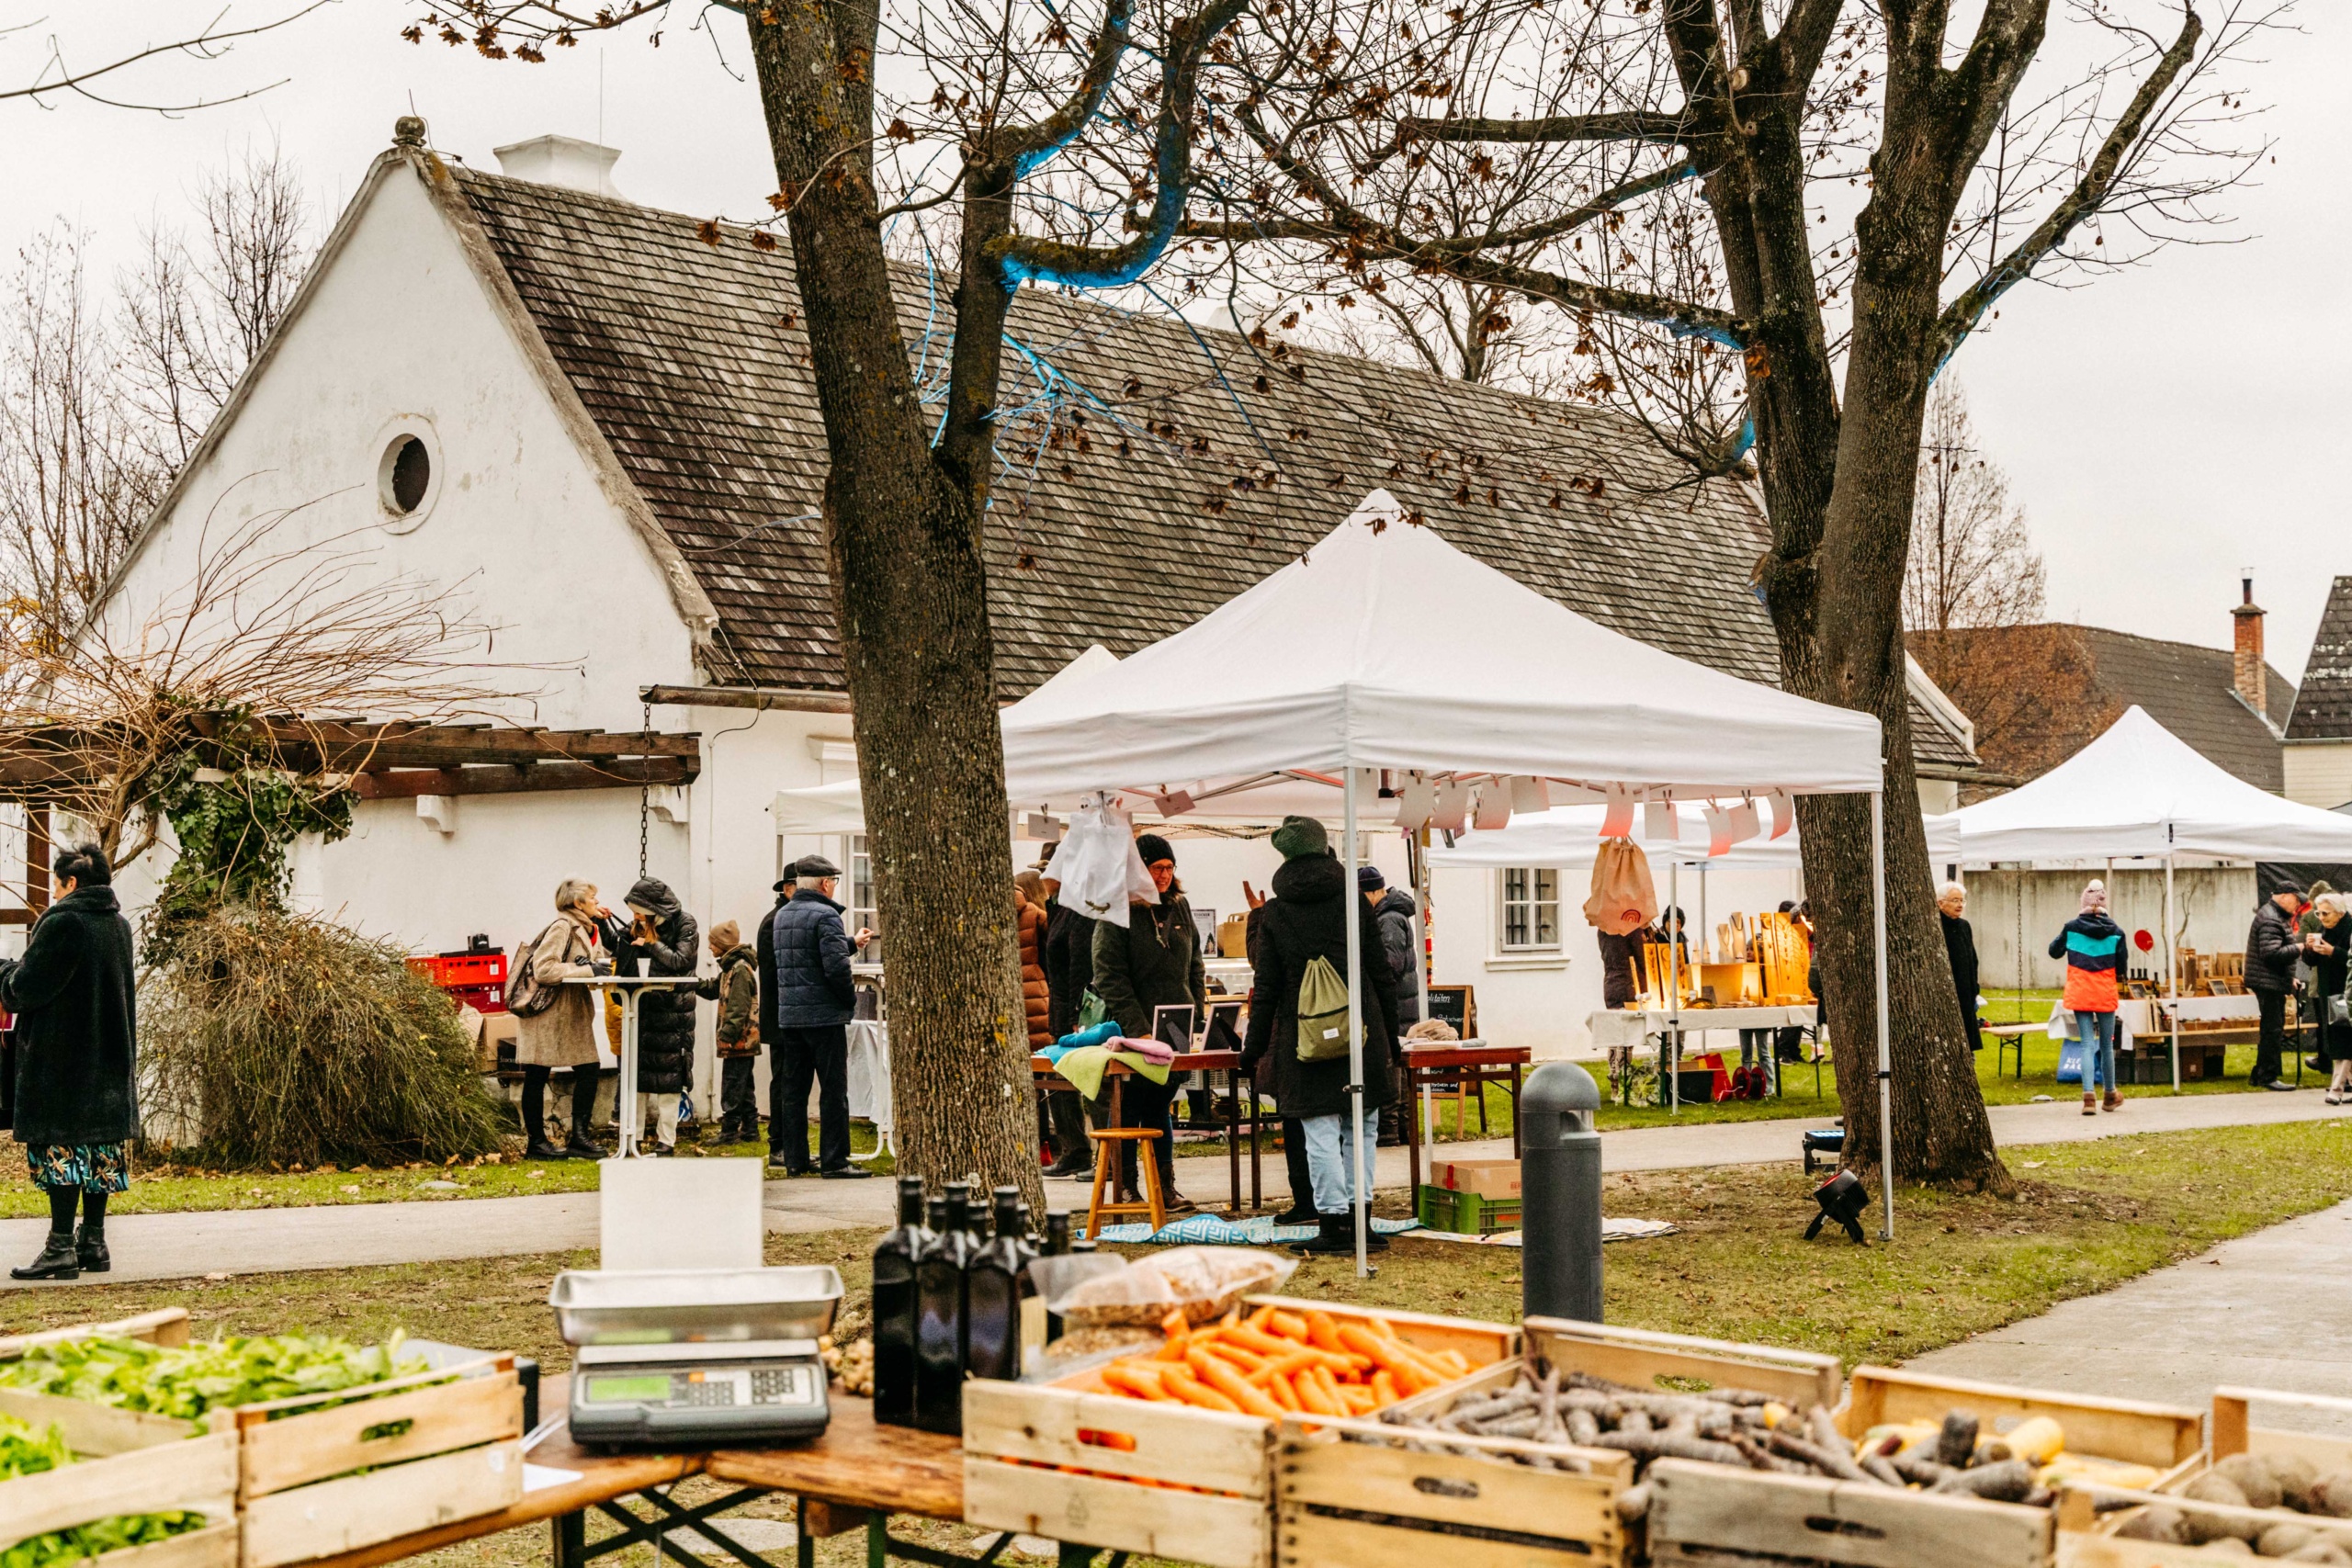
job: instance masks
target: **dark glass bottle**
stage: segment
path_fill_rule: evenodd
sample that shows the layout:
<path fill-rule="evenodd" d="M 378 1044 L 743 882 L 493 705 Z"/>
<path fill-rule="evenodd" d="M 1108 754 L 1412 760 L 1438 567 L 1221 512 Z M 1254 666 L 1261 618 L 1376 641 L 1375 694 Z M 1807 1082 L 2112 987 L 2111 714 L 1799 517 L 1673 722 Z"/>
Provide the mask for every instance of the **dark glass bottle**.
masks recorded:
<path fill-rule="evenodd" d="M 968 1224 L 968 1185 L 948 1182 L 932 1226 L 934 1235 L 917 1260 L 917 1359 L 915 1425 L 924 1430 L 955 1435 L 961 1434 L 961 1397 L 967 1355 L 967 1273 L 974 1249 Z"/>
<path fill-rule="evenodd" d="M 913 1426 L 916 1396 L 917 1262 L 934 1235 L 924 1224 L 925 1201 L 922 1181 L 917 1178 L 899 1178 L 898 1196 L 898 1226 L 881 1238 L 873 1256 L 872 1315 L 875 1420 L 881 1424 Z"/>
<path fill-rule="evenodd" d="M 1004 1185 L 992 1190 L 994 1230 L 989 1241 L 971 1258 L 967 1270 L 967 1368 L 973 1377 L 1017 1381 L 1022 1371 L 1022 1304 L 1035 1291 L 1024 1271 L 1031 1253 L 1023 1235 L 1018 1188 Z"/>
<path fill-rule="evenodd" d="M 1050 1213 L 1046 1215 L 1042 1256 L 1052 1257 L 1067 1255 L 1072 1250 L 1071 1216 L 1069 1212 Z M 1059 1315 L 1049 1312 L 1046 1319 L 1046 1338 L 1048 1343 L 1059 1338 L 1064 1332 L 1064 1325 Z"/>

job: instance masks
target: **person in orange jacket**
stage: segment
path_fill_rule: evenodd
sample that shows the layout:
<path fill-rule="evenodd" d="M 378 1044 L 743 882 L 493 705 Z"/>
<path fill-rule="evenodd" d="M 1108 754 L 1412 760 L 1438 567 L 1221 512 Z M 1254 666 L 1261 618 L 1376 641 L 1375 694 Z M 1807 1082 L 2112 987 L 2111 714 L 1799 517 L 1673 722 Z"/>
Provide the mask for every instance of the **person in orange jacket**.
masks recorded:
<path fill-rule="evenodd" d="M 2094 1115 L 2102 1106 L 2094 1086 L 2095 1077 L 2105 1085 L 2104 1109 L 2112 1112 L 2122 1106 L 2116 1073 L 2118 985 L 2125 963 L 2123 933 L 2107 913 L 2108 895 L 2102 881 L 2094 879 L 2083 890 L 2079 915 L 2068 921 L 2048 948 L 2051 958 L 2065 960 L 2064 1005 L 2075 1017 L 2077 1038 L 2083 1044 L 2082 1077 L 2084 1115 Z"/>

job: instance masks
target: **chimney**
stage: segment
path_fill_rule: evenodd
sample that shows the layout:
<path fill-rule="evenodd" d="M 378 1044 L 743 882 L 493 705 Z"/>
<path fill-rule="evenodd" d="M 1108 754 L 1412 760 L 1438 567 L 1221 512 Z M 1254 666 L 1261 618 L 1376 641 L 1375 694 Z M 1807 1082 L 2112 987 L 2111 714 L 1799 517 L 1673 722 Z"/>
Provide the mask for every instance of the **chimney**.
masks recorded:
<path fill-rule="evenodd" d="M 2267 670 L 2264 655 L 2264 611 L 2253 603 L 2252 574 L 2249 567 L 2242 578 L 2242 604 L 2233 609 L 2233 677 L 2236 692 L 2255 712 L 2267 717 Z"/>
<path fill-rule="evenodd" d="M 559 186 L 616 199 L 627 199 L 612 182 L 611 170 L 621 152 L 571 137 L 547 135 L 493 149 L 503 174 L 511 178 Z"/>

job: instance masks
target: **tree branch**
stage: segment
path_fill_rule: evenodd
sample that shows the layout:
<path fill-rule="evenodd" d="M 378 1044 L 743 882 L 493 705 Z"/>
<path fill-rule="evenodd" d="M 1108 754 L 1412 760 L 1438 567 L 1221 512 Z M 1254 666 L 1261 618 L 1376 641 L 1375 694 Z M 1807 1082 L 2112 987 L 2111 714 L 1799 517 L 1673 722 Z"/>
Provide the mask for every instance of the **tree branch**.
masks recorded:
<path fill-rule="evenodd" d="M 86 71 L 74 71 L 66 65 L 62 48 L 53 35 L 49 41 L 50 58 L 29 85 L 0 90 L 0 103 L 19 98 L 39 101 L 52 95 L 69 92 L 106 106 L 174 114 L 243 101 L 283 83 L 275 83 L 222 98 L 172 105 L 132 104 L 107 97 L 90 90 L 90 84 L 141 62 L 169 53 L 184 53 L 209 60 L 237 40 L 273 31 L 330 4 L 334 0 L 309 0 L 298 9 L 276 19 L 243 28 L 220 29 L 225 10 L 197 33 L 170 42 L 152 45 Z"/>
<path fill-rule="evenodd" d="M 2203 28 L 2194 7 L 2186 10 L 2182 28 L 2108 134 L 2082 178 L 2031 233 L 1940 312 L 1931 345 L 1939 372 L 2003 294 L 2025 277 L 2104 203 L 2125 158 L 2138 141 L 2155 106 L 2192 62 Z"/>
<path fill-rule="evenodd" d="M 1031 126 L 1004 129 L 989 138 L 991 157 L 1010 160 L 1015 179 L 1025 176 L 1046 163 L 1074 140 L 1100 109 L 1129 42 L 1134 0 L 1110 0 L 1102 28 L 1097 36 L 1087 66 L 1070 96 L 1052 116 Z"/>
<path fill-rule="evenodd" d="M 1020 234 L 1005 234 L 990 242 L 986 257 L 998 265 L 1008 285 L 1029 280 L 1094 288 L 1120 287 L 1138 279 L 1160 256 L 1175 235 L 1191 192 L 1192 125 L 1201 63 L 1210 42 L 1245 11 L 1248 0 L 1216 0 L 1206 9 L 1172 25 L 1162 71 L 1163 89 L 1155 152 L 1158 188 L 1152 211 L 1134 241 L 1114 248 L 1091 247 Z"/>
<path fill-rule="evenodd" d="M 1527 119 L 1481 118 L 1432 119 L 1408 117 L 1398 121 L 1394 149 L 1416 139 L 1447 142 L 1485 141 L 1528 144 L 1583 141 L 1638 141 L 1675 146 L 1702 132 L 1696 117 L 1688 112 L 1636 111 L 1543 117 Z"/>

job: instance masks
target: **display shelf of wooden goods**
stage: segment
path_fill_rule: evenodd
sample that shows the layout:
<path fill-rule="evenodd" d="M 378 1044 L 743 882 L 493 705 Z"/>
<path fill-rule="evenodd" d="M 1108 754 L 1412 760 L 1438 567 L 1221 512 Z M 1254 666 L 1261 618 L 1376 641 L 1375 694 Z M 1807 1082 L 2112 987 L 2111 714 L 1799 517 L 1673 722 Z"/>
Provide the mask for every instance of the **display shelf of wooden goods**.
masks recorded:
<path fill-rule="evenodd" d="M 2148 1513 L 2176 1503 L 2216 1522 L 2223 1532 L 2245 1531 L 2248 1540 L 2280 1525 L 2352 1553 L 2352 1518 L 2335 1517 L 2309 1496 L 2312 1483 L 2341 1475 L 2348 1478 L 2340 1495 L 2352 1506 L 2352 1439 L 2318 1433 L 2256 1427 L 2250 1421 L 2256 1404 L 2318 1412 L 2340 1425 L 2352 1424 L 2352 1400 L 2289 1392 L 2223 1386 L 2213 1396 L 2209 1448 L 2190 1463 L 2176 1468 L 2146 1494 L 2143 1506 L 2099 1511 L 2093 1494 L 2076 1489 L 2061 1500 L 2061 1568 L 2169 1568 L 2246 1561 L 2237 1543 L 2211 1544 L 2134 1538 L 2132 1532 L 2149 1526 Z M 2241 1507 L 2195 1498 L 2196 1483 L 2211 1471 L 2238 1485 L 2245 1481 L 2239 1469 L 2250 1459 L 2263 1461 L 2275 1483 L 2281 1461 L 2296 1472 L 2290 1485 L 2301 1491 L 2306 1507 L 2297 1508 L 2281 1497 L 2279 1506 Z M 2267 1505 L 2267 1490 L 2256 1490 L 2248 1502 Z"/>
<path fill-rule="evenodd" d="M 189 1511 L 206 1517 L 205 1525 L 158 1541 L 106 1551 L 91 1561 L 107 1568 L 234 1568 L 239 1557 L 236 1519 L 237 1442 L 231 1430 L 20 1390 L 0 1388 L 0 1413 L 22 1421 L 40 1434 L 54 1425 L 76 1462 L 0 1483 L 0 1544 L 123 1517 Z M 14 1359 L 34 1347 L 81 1338 L 138 1338 L 168 1345 L 187 1342 L 187 1314 L 175 1307 L 132 1318 L 0 1338 L 0 1359 Z"/>
<path fill-rule="evenodd" d="M 1667 1461 L 1653 1466 L 1647 1521 L 1653 1565 L 1831 1562 L 1866 1568 L 2044 1568 L 2055 1559 L 2059 1536 L 2054 1508 L 1857 1482 Z M 1881 1427 L 1939 1424 L 1955 1410 L 1975 1417 L 1985 1434 L 2000 1434 L 2035 1417 L 2049 1416 L 2063 1431 L 2064 1455 L 2096 1465 L 2141 1467 L 2159 1480 L 2197 1462 L 2202 1417 L 2191 1409 L 2038 1392 L 1865 1367 L 1855 1370 L 1834 1425 L 1849 1442 Z"/>
<path fill-rule="evenodd" d="M 1274 1421 L 1263 1416 L 1124 1396 L 1094 1367 L 1046 1384 L 976 1380 L 965 1385 L 965 1519 L 970 1525 L 1027 1533 L 1066 1542 L 1227 1568 L 1270 1568 L 1274 1559 L 1272 1497 Z M 1520 1333 L 1507 1325 L 1272 1296 L 1247 1297 L 1243 1310 L 1325 1314 L 1342 1328 L 1385 1321 L 1407 1345 L 1427 1352 L 1456 1351 L 1474 1371 L 1515 1359 Z"/>
<path fill-rule="evenodd" d="M 523 1496 L 522 1394 L 511 1353 L 351 1389 L 240 1407 L 230 1413 L 238 1442 L 243 1568 L 269 1568 L 339 1553 L 512 1506 Z"/>
<path fill-rule="evenodd" d="M 1640 1533 L 1622 1523 L 1618 1502 L 1635 1484 L 1636 1460 L 1625 1451 L 1525 1438 L 1480 1438 L 1430 1430 L 1457 1406 L 1510 1391 L 1535 1360 L 1566 1376 L 1579 1372 L 1647 1392 L 1679 1393 L 1713 1386 L 1749 1388 L 1797 1407 L 1837 1403 L 1840 1375 L 1834 1357 L 1586 1323 L 1536 1318 L 1523 1326 L 1527 1359 L 1491 1365 L 1471 1378 L 1399 1403 L 1374 1422 L 1284 1423 L 1277 1451 L 1277 1557 L 1285 1568 L 1406 1568 L 1442 1550 L 1447 1568 L 1608 1568 L 1637 1559 Z M 1404 1445 L 1442 1442 L 1450 1452 Z"/>

